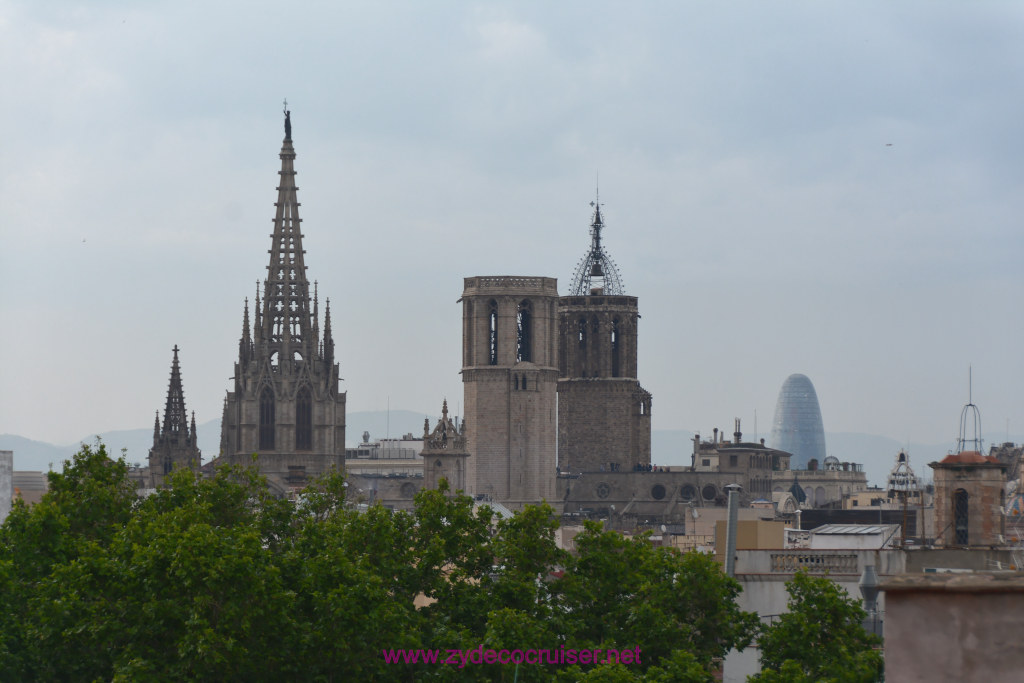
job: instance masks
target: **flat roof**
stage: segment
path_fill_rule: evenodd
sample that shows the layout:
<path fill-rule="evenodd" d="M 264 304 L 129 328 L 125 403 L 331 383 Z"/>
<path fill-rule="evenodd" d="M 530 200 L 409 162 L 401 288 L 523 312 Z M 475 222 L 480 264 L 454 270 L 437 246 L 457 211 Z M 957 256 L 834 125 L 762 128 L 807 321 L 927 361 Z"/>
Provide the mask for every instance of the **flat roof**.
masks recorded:
<path fill-rule="evenodd" d="M 811 530 L 811 533 L 818 534 L 841 535 L 867 535 L 887 533 L 896 525 L 849 525 L 829 524 Z"/>

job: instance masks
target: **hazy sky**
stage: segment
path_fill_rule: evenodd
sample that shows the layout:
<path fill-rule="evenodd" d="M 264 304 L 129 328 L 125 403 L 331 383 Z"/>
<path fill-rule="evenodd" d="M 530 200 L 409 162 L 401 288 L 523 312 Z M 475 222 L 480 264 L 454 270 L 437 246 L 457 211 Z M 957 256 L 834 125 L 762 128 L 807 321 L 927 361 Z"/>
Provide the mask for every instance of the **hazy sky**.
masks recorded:
<path fill-rule="evenodd" d="M 746 435 L 768 436 L 779 387 L 791 372 L 808 374 L 818 390 L 826 431 L 860 431 L 927 443 L 954 442 L 970 364 L 988 441 L 1024 432 L 1024 2 L 322 2 L 0 2 L 0 231 L 0 431 L 63 444 L 99 431 L 149 426 L 165 398 L 173 345 L 180 345 L 186 404 L 201 423 L 219 417 L 238 349 L 244 300 L 265 275 L 281 143 L 283 98 L 292 110 L 308 274 L 329 299 L 349 411 L 400 408 L 436 414 L 444 397 L 459 407 L 462 277 L 491 274 L 555 276 L 563 292 L 585 249 L 597 174 L 606 223 L 605 244 L 641 307 L 639 379 L 654 394 L 653 427 L 710 431 L 742 417 Z"/>

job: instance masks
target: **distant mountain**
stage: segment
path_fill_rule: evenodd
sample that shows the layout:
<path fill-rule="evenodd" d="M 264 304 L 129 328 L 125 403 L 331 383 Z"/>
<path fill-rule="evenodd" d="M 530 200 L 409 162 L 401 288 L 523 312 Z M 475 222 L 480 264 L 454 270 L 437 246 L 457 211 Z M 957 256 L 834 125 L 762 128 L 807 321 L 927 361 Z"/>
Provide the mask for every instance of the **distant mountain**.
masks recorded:
<path fill-rule="evenodd" d="M 14 469 L 33 471 L 62 470 L 64 460 L 69 460 L 80 448 L 81 443 L 94 444 L 97 437 L 106 445 L 108 453 L 114 456 L 121 455 L 123 449 L 128 463 L 146 464 L 149 451 L 153 443 L 153 431 L 151 427 L 131 430 L 117 430 L 87 436 L 69 445 L 56 445 L 9 434 L 0 435 L 0 450 L 10 450 L 14 452 Z M 439 416 L 405 410 L 350 412 L 346 417 L 346 446 L 351 447 L 361 443 L 363 431 L 369 431 L 371 440 L 377 440 L 388 436 L 397 437 L 410 433 L 417 437 L 422 435 L 424 417 L 428 417 L 433 424 Z M 220 419 L 197 425 L 197 441 L 205 462 L 219 454 L 220 434 Z"/>
<path fill-rule="evenodd" d="M 883 486 L 901 448 L 906 450 L 915 473 L 924 480 L 932 479 L 928 463 L 940 460 L 952 450 L 954 443 L 933 444 L 903 443 L 888 437 L 859 433 L 826 433 L 826 451 L 841 461 L 862 464 L 870 484 Z M 432 427 L 439 415 L 405 410 L 353 412 L 346 416 L 346 447 L 353 447 L 361 443 L 363 432 L 368 432 L 372 441 L 387 437 L 397 438 L 410 433 L 417 438 L 422 435 L 424 417 L 429 418 Z M 14 450 L 14 469 L 19 470 L 60 470 L 64 461 L 78 451 L 81 443 L 94 443 L 95 434 L 64 447 L 13 435 L 0 435 L 0 450 Z M 686 430 L 652 430 L 652 463 L 656 465 L 691 465 L 693 431 Z M 153 437 L 152 428 L 106 432 L 98 435 L 112 455 L 119 455 L 124 448 L 127 462 L 145 464 Z M 197 425 L 199 447 L 206 462 L 219 452 L 220 419 Z M 1010 440 L 1016 443 L 1024 442 L 1024 437 L 1011 435 Z M 986 441 L 986 452 L 990 443 Z"/>

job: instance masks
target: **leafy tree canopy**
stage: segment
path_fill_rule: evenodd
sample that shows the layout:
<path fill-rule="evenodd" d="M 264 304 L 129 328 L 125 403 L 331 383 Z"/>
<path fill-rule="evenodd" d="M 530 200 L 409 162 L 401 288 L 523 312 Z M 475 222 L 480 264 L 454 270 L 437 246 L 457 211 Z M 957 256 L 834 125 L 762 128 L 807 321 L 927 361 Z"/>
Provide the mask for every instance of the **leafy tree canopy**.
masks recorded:
<path fill-rule="evenodd" d="M 129 480 L 123 459 L 110 459 L 102 443 L 83 447 L 60 473 L 49 473 L 50 490 L 36 506 L 16 505 L 0 530 L 0 680 L 54 681 L 306 680 L 455 681 L 707 681 L 717 658 L 750 642 L 757 619 L 735 607 L 739 584 L 725 576 L 708 556 L 653 547 L 645 537 L 628 539 L 589 522 L 576 538 L 577 553 L 569 554 L 555 546 L 556 519 L 550 506 L 529 507 L 509 519 L 497 520 L 490 509 L 443 488 L 419 492 L 411 514 L 374 506 L 362 511 L 346 503 L 343 477 L 334 473 L 313 485 L 294 503 L 275 499 L 255 470 L 224 466 L 206 479 L 185 470 L 172 473 L 168 487 L 140 500 Z M 512 663 L 431 664 L 387 661 L 384 652 L 439 653 L 439 662 L 452 656 L 447 650 L 620 649 L 640 647 L 640 662 Z"/>
<path fill-rule="evenodd" d="M 790 596 L 787 613 L 780 616 L 777 622 L 763 630 L 757 641 L 761 651 L 762 672 L 748 679 L 754 683 L 870 683 L 880 679 L 883 666 L 882 654 L 874 648 L 882 641 L 862 628 L 866 614 L 857 600 L 849 596 L 844 589 L 826 577 L 815 577 L 802 570 L 786 585 Z"/>

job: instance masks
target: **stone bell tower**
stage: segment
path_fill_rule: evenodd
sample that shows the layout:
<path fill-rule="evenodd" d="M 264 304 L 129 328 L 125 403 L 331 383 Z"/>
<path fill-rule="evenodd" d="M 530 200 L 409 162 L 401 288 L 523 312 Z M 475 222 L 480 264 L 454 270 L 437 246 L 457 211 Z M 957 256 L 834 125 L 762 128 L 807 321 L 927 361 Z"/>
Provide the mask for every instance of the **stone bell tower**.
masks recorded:
<path fill-rule="evenodd" d="M 222 457 L 231 463 L 251 464 L 254 453 L 260 470 L 279 495 L 305 485 L 311 477 L 344 466 L 346 394 L 339 390 L 339 366 L 335 361 L 329 298 L 326 303 L 322 337 L 319 325 L 318 298 L 314 282 L 312 297 L 306 271 L 294 166 L 296 155 L 292 144 L 290 112 L 285 112 L 285 136 L 280 154 L 281 168 L 267 277 L 262 284 L 262 299 L 257 288 L 251 334 L 248 301 L 245 306 L 238 360 L 235 365 L 234 388 L 225 398 L 221 439 Z"/>
<path fill-rule="evenodd" d="M 599 202 L 595 201 L 590 233 L 591 246 L 578 265 L 568 295 L 559 299 L 559 328 L 560 344 L 558 394 L 559 468 L 572 472 L 603 471 L 626 471 L 651 463 L 651 394 L 642 388 L 637 378 L 637 340 L 639 315 L 637 297 L 625 296 L 617 268 L 600 243 L 604 225 Z"/>
<path fill-rule="evenodd" d="M 514 508 L 529 503 L 554 500 L 556 469 L 557 313 L 558 298 L 556 279 L 543 277 L 489 276 L 464 278 L 463 307 L 463 364 L 464 400 L 470 453 L 467 471 L 467 493 L 488 495 L 491 499 Z"/>

